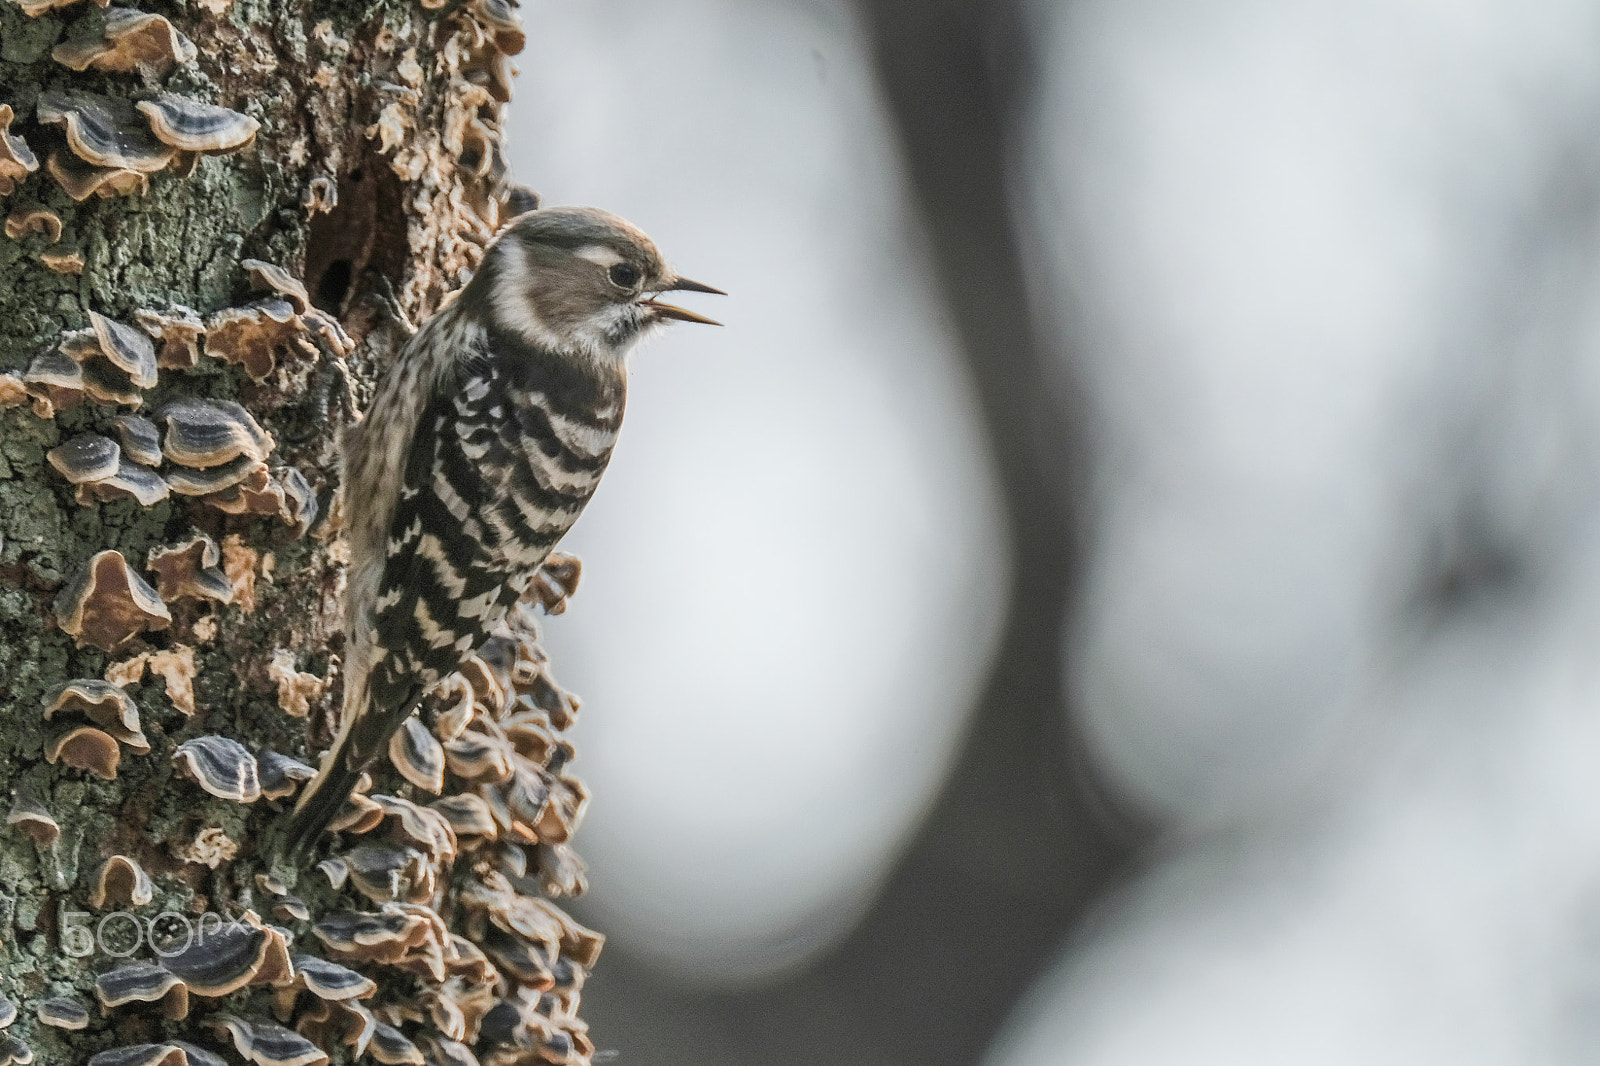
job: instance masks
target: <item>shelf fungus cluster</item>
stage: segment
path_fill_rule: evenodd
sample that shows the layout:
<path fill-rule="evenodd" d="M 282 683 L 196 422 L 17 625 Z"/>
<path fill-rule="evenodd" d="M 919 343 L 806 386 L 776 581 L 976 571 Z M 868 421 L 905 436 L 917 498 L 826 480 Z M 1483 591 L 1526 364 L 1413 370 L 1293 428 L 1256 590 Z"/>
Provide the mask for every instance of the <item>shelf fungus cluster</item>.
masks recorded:
<path fill-rule="evenodd" d="M 191 174 L 200 156 L 235 152 L 252 144 L 261 125 L 256 119 L 226 107 L 167 91 L 138 100 L 74 89 L 48 89 L 38 94 L 33 110 L 34 125 L 25 136 L 11 128 L 22 118 L 10 103 L 0 103 L 0 196 L 8 196 L 33 173 L 42 171 L 75 201 L 147 193 L 152 175 L 165 170 L 180 178 Z M 50 54 L 58 65 L 72 71 L 140 75 L 148 86 L 198 57 L 195 44 L 162 15 L 100 4 L 105 10 L 80 19 Z M 82 251 L 63 239 L 63 222 L 57 214 L 38 206 L 17 208 L 6 220 L 6 235 L 15 241 L 39 233 L 47 238 L 38 258 L 47 267 L 60 273 L 81 274 L 86 266 Z M 19 0 L 24 12 L 34 16 L 60 4 L 55 0 Z"/>
<path fill-rule="evenodd" d="M 514 626 L 493 641 L 432 698 L 431 729 L 414 718 L 389 746 L 392 767 L 421 794 L 416 801 L 393 795 L 356 793 L 335 825 L 358 839 L 318 867 L 332 885 L 354 891 L 368 906 L 321 915 L 312 931 L 338 962 L 403 971 L 422 983 L 423 995 L 410 1002 L 374 1007 L 373 1042 L 393 1045 L 373 1052 L 380 1062 L 478 1062 L 500 1066 L 588 1062 L 593 1050 L 576 1010 L 583 977 L 595 963 L 602 941 L 542 896 L 582 891 L 582 866 L 568 845 L 587 798 L 581 783 L 562 772 L 574 752 L 562 734 L 572 724 L 578 703 L 554 682 L 525 607 Z M 559 573 L 573 573 L 568 557 L 555 561 Z"/>
<path fill-rule="evenodd" d="M 262 920 L 254 910 L 151 961 L 129 963 L 100 976 L 94 990 L 103 1011 L 155 1009 L 172 1022 L 190 1021 L 192 1040 L 133 1045 L 102 1053 L 90 1062 L 198 1062 L 229 1047 L 248 1062 L 320 1064 L 342 1046 L 349 1058 L 421 1066 L 541 1066 L 590 1063 L 594 1051 L 576 1011 L 584 978 L 595 963 L 603 941 L 544 897 L 582 891 L 582 867 L 567 844 L 584 807 L 584 789 L 563 770 L 574 752 L 562 735 L 573 723 L 578 701 L 557 686 L 535 638 L 531 609 L 525 606 L 508 628 L 432 699 L 425 725 L 414 719 L 390 751 L 403 795 L 377 793 L 365 777 L 336 822 L 333 854 L 307 876 L 327 883 L 313 898 L 338 901 L 314 911 L 272 874 L 258 874 L 254 882 L 277 920 L 301 925 L 302 933 Z M 269 749 L 253 754 L 234 739 L 203 735 L 180 744 L 173 756 L 181 771 L 213 797 L 241 804 L 291 797 L 313 774 L 310 767 Z M 97 907 L 149 902 L 149 880 L 132 859 L 113 855 L 97 873 L 90 901 Z M 77 684 L 56 702 L 96 721 L 128 724 L 129 708 L 104 686 Z M 548 586 L 570 592 L 576 565 L 566 557 L 557 559 Z M 208 1005 L 199 1017 L 189 1017 L 197 999 Z"/>
<path fill-rule="evenodd" d="M 193 43 L 162 15 L 109 6 L 99 19 L 85 19 L 66 40 L 56 46 L 51 53 L 56 62 L 74 71 L 92 70 L 111 73 L 137 73 L 153 78 L 162 78 L 178 66 L 194 61 L 198 53 Z"/>
<path fill-rule="evenodd" d="M 76 502 L 86 505 L 127 498 L 146 508 L 176 497 L 225 515 L 274 518 L 303 535 L 316 519 L 318 503 L 310 483 L 297 468 L 271 462 L 277 442 L 242 405 L 232 401 L 178 396 L 147 410 L 145 392 L 157 386 L 161 369 L 194 367 L 202 351 L 244 365 L 252 376 L 269 372 L 281 346 L 294 343 L 315 354 L 314 335 L 345 352 L 349 343 L 337 325 L 309 307 L 301 284 L 277 267 L 250 260 L 249 276 L 272 288 L 274 296 L 245 308 L 225 308 L 206 323 L 192 310 L 178 306 L 137 312 L 137 327 L 91 311 L 89 328 L 67 331 L 56 347 L 38 356 L 21 375 L 0 381 L 0 404 L 31 399 L 35 415 L 50 417 L 85 400 L 124 411 L 109 418 L 100 431 L 75 434 L 47 452 L 48 464 L 75 489 Z M 88 560 L 56 598 L 55 613 L 60 626 L 80 643 L 115 651 L 143 632 L 166 628 L 173 621 L 168 605 L 184 598 L 228 604 L 243 598 L 238 580 L 228 576 L 213 538 L 198 533 L 182 541 L 150 550 L 145 563 L 158 582 L 155 589 L 115 550 L 101 551 Z"/>
<path fill-rule="evenodd" d="M 138 756 L 150 754 L 151 745 L 142 728 L 138 708 L 121 687 L 98 679 L 78 679 L 60 685 L 50 693 L 43 710 L 43 720 L 52 723 L 54 731 L 46 742 L 45 753 L 47 761 L 86 771 L 106 780 L 115 779 L 123 748 Z"/>
<path fill-rule="evenodd" d="M 272 468 L 268 462 L 276 442 L 239 403 L 230 401 L 178 397 L 156 407 L 149 418 L 129 413 L 111 420 L 117 438 L 89 432 L 70 439 L 48 453 L 52 466 L 76 488 L 80 504 L 129 496 L 147 507 L 177 493 L 229 515 L 275 516 L 301 533 L 314 521 L 316 500 L 303 474 L 291 467 Z M 56 348 L 37 357 L 19 379 L 37 414 L 47 418 L 86 399 L 105 405 L 141 409 L 145 391 L 156 386 L 162 365 L 192 366 L 206 330 L 192 311 L 176 307 L 163 311 L 140 311 L 140 329 L 90 311 L 91 328 L 67 331 Z M 206 350 L 226 360 L 245 363 L 248 373 L 270 368 L 277 349 L 292 339 L 315 353 L 302 318 L 287 301 L 274 300 L 276 307 L 228 308 L 211 319 L 216 332 Z"/>
<path fill-rule="evenodd" d="M 192 172 L 199 156 L 234 152 L 252 143 L 260 122 L 240 112 L 173 93 L 161 93 L 148 100 L 133 101 L 75 89 L 42 91 L 34 109 L 39 125 L 59 129 L 58 146 L 49 152 L 44 169 L 73 200 L 147 193 L 151 175 L 168 169 L 181 178 Z M 160 17 L 124 11 L 97 37 L 70 41 L 56 49 L 57 60 L 76 70 L 101 64 L 100 69 L 171 66 L 194 57 L 193 46 Z"/>

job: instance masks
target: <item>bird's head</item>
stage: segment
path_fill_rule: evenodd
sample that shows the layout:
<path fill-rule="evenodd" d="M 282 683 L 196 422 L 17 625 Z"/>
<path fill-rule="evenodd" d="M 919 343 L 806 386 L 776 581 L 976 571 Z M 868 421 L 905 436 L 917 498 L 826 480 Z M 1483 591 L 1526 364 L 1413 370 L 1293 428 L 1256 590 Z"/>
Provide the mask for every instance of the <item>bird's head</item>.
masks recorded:
<path fill-rule="evenodd" d="M 724 294 L 719 290 L 683 277 L 671 270 L 650 238 L 623 218 L 595 208 L 558 207 L 532 211 L 517 218 L 497 239 L 478 275 L 484 278 L 493 315 L 502 327 L 516 332 L 541 347 L 589 359 L 604 366 L 620 368 L 633 345 L 654 327 L 671 320 L 720 324 L 689 310 L 660 301 L 660 295 L 674 290 Z"/>

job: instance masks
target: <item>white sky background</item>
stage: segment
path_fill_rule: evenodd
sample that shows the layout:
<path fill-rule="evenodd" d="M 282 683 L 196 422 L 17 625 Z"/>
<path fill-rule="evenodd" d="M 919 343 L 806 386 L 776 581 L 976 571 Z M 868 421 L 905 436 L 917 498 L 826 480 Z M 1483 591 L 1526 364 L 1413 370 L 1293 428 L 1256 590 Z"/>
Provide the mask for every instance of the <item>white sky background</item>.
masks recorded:
<path fill-rule="evenodd" d="M 1033 8 L 1046 81 L 1032 119 L 1021 219 L 1042 251 L 1041 306 L 1069 308 L 1051 324 L 1072 344 L 1098 417 L 1096 542 L 1066 679 L 1091 751 L 1116 785 L 1170 828 L 1148 874 L 1104 908 L 1014 1019 L 989 1066 L 1389 1063 L 1506 1066 L 1594 1062 L 1600 1026 L 1600 294 L 1595 242 L 1600 164 L 1600 6 L 1503 0 L 1208 0 L 1040 0 Z M 1490 563 L 1502 581 L 1444 606 L 1424 596 L 1442 571 Z"/>
<path fill-rule="evenodd" d="M 558 676 L 585 698 L 577 768 L 596 796 L 577 842 L 594 875 L 585 913 L 619 946 L 686 976 L 732 985 L 810 958 L 850 927 L 940 785 L 999 629 L 1004 543 L 974 403 L 932 288 L 894 147 L 847 4 L 835 2 L 750 4 L 741 0 L 541 0 L 523 5 L 529 37 L 507 132 L 514 180 L 536 187 L 550 204 L 588 203 L 614 210 L 646 229 L 683 274 L 727 290 L 728 298 L 687 294 L 679 301 L 726 323 L 725 329 L 679 324 L 636 356 L 623 438 L 597 498 L 562 546 L 584 558 L 583 585 L 570 611 L 545 627 Z"/>

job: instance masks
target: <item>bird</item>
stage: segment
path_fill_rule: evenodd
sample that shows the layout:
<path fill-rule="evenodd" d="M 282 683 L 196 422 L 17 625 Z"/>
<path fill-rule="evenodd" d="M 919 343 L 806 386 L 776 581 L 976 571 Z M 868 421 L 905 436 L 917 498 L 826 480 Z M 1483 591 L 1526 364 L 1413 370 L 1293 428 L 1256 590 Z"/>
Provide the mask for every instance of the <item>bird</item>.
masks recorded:
<path fill-rule="evenodd" d="M 341 441 L 341 485 L 349 555 L 345 610 L 345 685 L 335 740 L 289 818 L 284 834 L 286 855 L 303 855 L 337 815 L 357 783 L 429 690 L 459 667 L 498 627 L 592 497 L 611 455 L 623 417 L 629 356 L 639 341 L 669 322 L 721 323 L 659 299 L 665 292 L 727 293 L 674 273 L 648 235 L 617 215 L 593 207 L 547 207 L 520 214 L 490 244 L 472 278 L 404 343 L 361 420 L 346 430 Z"/>

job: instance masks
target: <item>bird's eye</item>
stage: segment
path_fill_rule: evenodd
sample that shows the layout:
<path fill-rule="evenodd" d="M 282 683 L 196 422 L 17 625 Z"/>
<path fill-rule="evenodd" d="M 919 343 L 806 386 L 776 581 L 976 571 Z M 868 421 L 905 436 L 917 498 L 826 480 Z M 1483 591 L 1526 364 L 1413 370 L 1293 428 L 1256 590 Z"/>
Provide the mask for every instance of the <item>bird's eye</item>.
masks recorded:
<path fill-rule="evenodd" d="M 637 267 L 627 263 L 617 263 L 609 268 L 608 277 L 612 283 L 624 289 L 631 289 L 641 280 L 641 272 Z"/>

